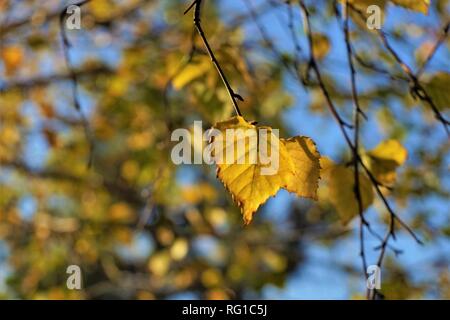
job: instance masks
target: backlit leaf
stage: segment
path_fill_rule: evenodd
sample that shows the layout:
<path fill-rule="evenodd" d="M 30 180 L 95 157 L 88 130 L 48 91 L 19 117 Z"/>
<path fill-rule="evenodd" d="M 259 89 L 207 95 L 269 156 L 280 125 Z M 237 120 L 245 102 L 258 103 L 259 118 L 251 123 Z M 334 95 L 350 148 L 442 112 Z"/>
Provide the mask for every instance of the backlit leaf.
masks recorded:
<path fill-rule="evenodd" d="M 17 46 L 7 46 L 9 47 L 2 48 L 1 51 L 1 59 L 3 60 L 5 67 L 7 76 L 8 75 L 13 75 L 20 66 L 22 64 L 24 56 L 24 53 L 22 48 Z"/>
<path fill-rule="evenodd" d="M 320 198 L 321 201 L 329 201 L 335 208 L 341 221 L 344 225 L 351 221 L 355 217 L 359 214 L 359 206 L 354 191 L 355 180 L 353 166 L 347 167 L 343 165 L 336 164 L 331 160 L 327 158 L 321 158 L 321 174 L 324 184 L 324 188 L 321 187 Z M 371 205 L 374 199 L 374 195 L 371 183 L 367 176 L 360 172 L 359 175 L 359 184 L 363 211 Z"/>
<path fill-rule="evenodd" d="M 328 38 L 326 35 L 319 33 L 315 33 L 312 35 L 313 45 L 313 49 L 315 57 L 319 59 L 323 59 L 328 53 L 330 49 L 330 43 Z"/>
<path fill-rule="evenodd" d="M 319 155 L 311 139 L 304 137 L 296 137 L 280 141 L 273 133 L 270 127 L 258 127 L 248 122 L 243 118 L 239 116 L 218 123 L 213 127 L 219 130 L 222 134 L 214 138 L 214 155 L 217 166 L 217 176 L 229 191 L 241 209 L 245 224 L 250 223 L 254 213 L 270 196 L 274 196 L 280 188 L 284 188 L 301 196 L 315 198 L 319 176 Z M 278 155 L 278 167 L 273 174 L 266 174 L 269 166 L 275 162 L 266 164 L 260 156 L 260 147 L 262 142 L 258 139 L 258 143 L 251 143 L 249 137 L 256 137 L 261 129 L 267 130 L 267 150 L 273 148 L 274 154 L 268 153 L 269 160 Z M 226 131 L 229 129 L 240 129 L 244 131 L 244 135 L 227 136 Z M 236 156 L 232 159 L 228 159 L 227 149 L 233 149 Z M 245 150 L 238 150 L 238 146 L 243 146 Z M 223 161 L 218 161 L 221 156 Z"/>
<path fill-rule="evenodd" d="M 312 139 L 305 137 L 296 136 L 288 139 L 280 139 L 286 147 L 289 154 L 294 165 L 294 173 L 295 179 L 291 179 L 286 188 L 289 191 L 295 193 L 299 196 L 317 199 L 317 191 L 320 174 L 320 156 Z"/>
<path fill-rule="evenodd" d="M 207 59 L 203 59 L 198 62 L 192 62 L 185 66 L 175 77 L 172 82 L 173 86 L 178 90 L 182 88 L 192 81 L 198 78 L 203 75 L 210 70 L 211 66 L 211 62 Z"/>
<path fill-rule="evenodd" d="M 395 4 L 404 7 L 408 9 L 420 12 L 426 14 L 428 13 L 428 9 L 430 4 L 430 0 L 390 0 Z"/>
<path fill-rule="evenodd" d="M 450 84 L 450 73 L 445 72 L 441 72 L 436 74 L 424 85 L 427 92 L 431 97 L 438 108 L 444 110 L 450 108 L 450 92 L 449 88 Z"/>
<path fill-rule="evenodd" d="M 407 157 L 407 150 L 396 140 L 391 139 L 391 140 L 384 141 L 368 152 L 364 156 L 364 160 L 367 162 L 370 169 L 378 181 L 386 185 L 390 185 L 394 183 L 396 178 L 396 169 L 406 161 Z"/>

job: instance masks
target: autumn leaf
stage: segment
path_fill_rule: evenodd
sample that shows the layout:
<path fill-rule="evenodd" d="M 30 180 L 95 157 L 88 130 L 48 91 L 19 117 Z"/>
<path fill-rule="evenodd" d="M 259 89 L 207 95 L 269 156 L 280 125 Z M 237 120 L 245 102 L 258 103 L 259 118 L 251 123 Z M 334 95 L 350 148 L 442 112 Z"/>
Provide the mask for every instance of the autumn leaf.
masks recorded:
<path fill-rule="evenodd" d="M 243 117 L 238 116 L 218 123 L 213 127 L 223 134 L 214 137 L 213 154 L 217 167 L 217 176 L 225 186 L 241 209 L 245 223 L 249 224 L 258 207 L 266 201 L 270 196 L 274 196 L 281 187 L 300 196 L 315 198 L 319 176 L 319 155 L 311 139 L 304 137 L 296 137 L 285 140 L 280 140 L 272 133 L 272 128 L 263 126 L 258 127 L 246 121 Z M 265 163 L 260 155 L 262 143 L 257 136 L 261 129 L 267 130 L 267 149 L 272 150 L 268 157 L 278 157 L 278 167 L 275 174 L 264 174 L 270 164 Z M 230 129 L 235 130 L 241 129 L 245 134 L 229 136 L 226 131 Z M 228 153 L 230 149 L 234 150 L 235 157 L 230 160 Z M 257 143 L 251 143 L 250 137 L 257 137 Z M 245 150 L 239 150 L 238 146 L 242 146 Z"/>
<path fill-rule="evenodd" d="M 389 0 L 389 1 L 395 5 L 401 6 L 408 9 L 426 14 L 428 13 L 428 9 L 430 4 L 430 0 Z M 348 2 L 353 5 L 364 13 L 366 13 L 366 8 L 372 5 L 376 5 L 383 10 L 387 1 L 387 0 L 349 0 Z M 342 4 L 346 0 L 341 0 Z"/>
<path fill-rule="evenodd" d="M 196 185 L 191 185 L 183 186 L 181 192 L 181 196 L 186 203 L 193 204 L 197 204 L 203 201 L 214 201 L 217 197 L 216 189 L 209 184 L 204 182 Z"/>
<path fill-rule="evenodd" d="M 173 79 L 172 84 L 175 89 L 179 90 L 181 89 L 192 81 L 202 76 L 210 70 L 211 70 L 211 63 L 208 59 L 204 58 L 199 61 L 189 63 L 183 68 L 181 70 Z"/>
<path fill-rule="evenodd" d="M 368 10 L 368 8 L 375 5 L 379 8 L 382 14 L 380 15 L 381 23 L 384 23 L 385 16 L 387 11 L 386 4 L 390 3 L 396 6 L 400 6 L 410 10 L 417 11 L 427 15 L 430 3 L 430 0 L 348 0 L 348 3 L 352 5 L 360 13 L 356 13 L 351 10 L 349 14 L 355 23 L 361 28 L 366 29 L 366 21 L 361 21 L 358 15 L 362 14 L 366 18 L 373 15 L 374 11 Z M 346 0 L 341 0 L 341 4 L 345 4 Z"/>
<path fill-rule="evenodd" d="M 412 10 L 420 12 L 424 14 L 428 14 L 428 9 L 430 4 L 430 0 L 390 0 L 396 5 L 398 5 L 406 8 Z"/>
<path fill-rule="evenodd" d="M 355 178 L 353 168 L 352 166 L 348 167 L 340 164 L 337 164 L 328 158 L 321 158 L 320 164 L 322 168 L 321 175 L 323 182 L 323 187 L 320 188 L 319 197 L 319 201 L 329 201 L 335 208 L 343 225 L 347 224 L 355 217 L 359 214 L 359 205 L 354 192 Z M 369 207 L 373 203 L 374 195 L 371 182 L 367 176 L 360 172 L 359 175 L 359 184 L 363 211 Z"/>
<path fill-rule="evenodd" d="M 373 11 L 367 9 L 372 6 L 376 6 L 380 9 L 381 13 L 381 23 L 383 23 L 386 10 L 386 6 L 387 0 L 348 0 L 347 2 L 352 5 L 355 9 L 359 11 L 359 13 L 356 13 L 352 10 L 349 11 L 349 14 L 353 21 L 355 23 L 361 28 L 371 31 L 370 29 L 367 29 L 366 21 L 361 21 L 360 14 L 361 14 L 367 19 L 368 17 L 373 15 Z M 346 0 L 341 0 L 341 4 L 345 5 Z"/>
<path fill-rule="evenodd" d="M 290 192 L 294 193 L 301 197 L 308 197 L 317 200 L 317 192 L 320 175 L 320 164 L 319 160 L 320 156 L 312 139 L 305 137 L 296 136 L 288 139 L 281 139 L 282 142 L 286 147 L 294 167 L 294 173 L 295 179 L 291 179 L 286 188 Z"/>
<path fill-rule="evenodd" d="M 326 57 L 330 49 L 330 43 L 328 38 L 326 35 L 319 33 L 314 33 L 312 36 L 313 45 L 313 49 L 315 57 L 320 60 Z"/>
<path fill-rule="evenodd" d="M 114 5 L 112 1 L 110 0 L 98 0 L 90 3 L 90 9 L 95 18 L 99 21 L 105 21 L 109 19 L 110 19 L 114 12 Z"/>
<path fill-rule="evenodd" d="M 347 0 L 348 3 L 353 5 L 354 6 L 358 9 L 363 11 L 365 14 L 367 7 L 368 7 L 372 5 L 376 5 L 380 7 L 380 8 L 384 8 L 385 5 L 387 0 Z M 346 0 L 341 0 L 341 3 L 345 4 Z"/>
<path fill-rule="evenodd" d="M 440 72 L 432 76 L 424 86 L 436 105 L 439 109 L 444 110 L 450 108 L 450 90 L 448 90 L 450 82 L 450 73 L 444 72 Z"/>
<path fill-rule="evenodd" d="M 325 202 L 329 201 L 334 206 L 341 221 L 345 225 L 359 214 L 359 206 L 354 192 L 355 180 L 354 170 L 353 166 L 347 166 L 335 163 L 331 160 L 327 158 L 321 158 L 320 162 L 321 166 L 321 177 L 323 182 L 319 190 L 319 200 Z M 373 149 L 364 153 L 362 156 L 364 162 L 377 180 L 379 182 L 387 186 L 392 185 L 396 179 L 396 169 L 406 161 L 407 155 L 406 149 L 396 140 L 387 140 L 382 142 Z M 360 168 L 359 177 L 359 184 L 363 211 L 367 209 L 373 202 L 374 198 L 374 193 L 372 183 L 365 173 Z"/>
<path fill-rule="evenodd" d="M 241 129 L 246 131 L 246 136 L 252 135 L 257 135 L 257 127 L 244 120 L 244 118 L 237 116 L 226 121 L 217 123 L 214 127 L 224 134 L 214 138 L 214 156 L 216 160 L 217 170 L 217 176 L 232 195 L 234 200 L 242 210 L 244 222 L 247 224 L 251 222 L 254 213 L 262 203 L 264 203 L 270 196 L 274 196 L 280 188 L 287 186 L 293 176 L 292 174 L 294 167 L 287 150 L 286 146 L 278 141 L 279 167 L 278 173 L 274 175 L 262 175 L 261 170 L 264 166 L 260 161 L 259 156 L 256 163 L 251 164 L 249 160 L 244 163 L 238 163 L 238 159 L 228 159 L 226 153 L 226 148 L 230 146 L 237 151 L 237 147 L 239 143 L 244 143 L 245 150 L 243 152 L 246 159 L 259 150 L 255 144 L 251 145 L 247 139 L 235 136 L 232 141 L 227 141 L 226 132 L 227 129 Z M 222 164 L 217 159 L 221 156 L 225 158 Z M 217 146 L 221 146 L 224 148 L 217 153 Z"/>
<path fill-rule="evenodd" d="M 407 150 L 396 140 L 391 139 L 382 142 L 373 149 L 362 156 L 364 160 L 375 177 L 379 182 L 385 185 L 392 185 L 396 179 L 396 170 L 399 166 L 403 165 L 407 158 Z"/>
<path fill-rule="evenodd" d="M 15 46 L 9 46 L 1 49 L 1 57 L 4 63 L 6 71 L 6 75 L 10 76 L 14 74 L 20 66 L 22 63 L 24 57 L 24 53 L 22 48 L 14 45 Z"/>
<path fill-rule="evenodd" d="M 135 215 L 135 214 L 131 207 L 126 203 L 122 202 L 120 202 L 113 204 L 109 209 L 109 218 L 113 221 L 132 221 Z"/>

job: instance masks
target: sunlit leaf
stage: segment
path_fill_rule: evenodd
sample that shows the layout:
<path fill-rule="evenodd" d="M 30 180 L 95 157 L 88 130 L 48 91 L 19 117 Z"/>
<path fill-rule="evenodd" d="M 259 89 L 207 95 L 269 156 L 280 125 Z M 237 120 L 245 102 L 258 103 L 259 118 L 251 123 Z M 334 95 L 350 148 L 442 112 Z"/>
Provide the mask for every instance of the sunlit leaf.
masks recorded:
<path fill-rule="evenodd" d="M 396 170 L 399 166 L 403 165 L 407 158 L 407 150 L 396 140 L 387 140 L 382 142 L 364 155 L 364 160 L 366 160 L 371 171 L 379 182 L 388 185 L 390 185 L 394 183 L 396 179 Z"/>
<path fill-rule="evenodd" d="M 237 116 L 225 121 L 217 123 L 214 127 L 223 133 L 218 137 L 214 137 L 214 146 L 218 177 L 229 191 L 242 211 L 244 220 L 246 224 L 250 223 L 254 213 L 270 196 L 274 196 L 280 188 L 284 188 L 301 196 L 315 197 L 318 178 L 318 154 L 312 141 L 304 137 L 297 137 L 280 141 L 272 132 L 270 127 L 258 127 Z M 261 156 L 261 142 L 258 134 L 260 129 L 267 130 L 267 150 L 272 149 L 273 153 L 267 155 L 276 157 L 278 166 L 272 174 L 264 173 L 271 168 L 263 162 Z M 241 135 L 235 135 L 228 139 L 226 134 L 226 130 L 238 130 L 239 128 L 245 133 Z M 228 159 L 227 149 L 235 150 L 233 159 Z M 257 137 L 253 144 L 250 137 Z M 238 146 L 245 147 L 242 151 Z M 217 161 L 221 156 L 223 161 Z"/>
<path fill-rule="evenodd" d="M 182 69 L 174 78 L 172 82 L 173 86 L 178 90 L 182 88 L 192 81 L 202 76 L 211 69 L 211 63 L 208 59 L 204 58 L 199 61 L 195 61 L 195 60 L 191 62 Z"/>
<path fill-rule="evenodd" d="M 312 41 L 313 39 L 313 49 L 315 57 L 319 59 L 319 60 L 324 58 L 328 53 L 330 49 L 330 43 L 328 37 L 324 34 L 319 33 L 315 33 L 311 36 L 313 36 Z"/>
<path fill-rule="evenodd" d="M 3 60 L 5 67 L 7 76 L 8 75 L 13 75 L 20 66 L 22 64 L 24 57 L 24 52 L 22 48 L 18 46 L 12 45 L 13 46 L 8 46 L 1 49 L 1 59 Z"/>
<path fill-rule="evenodd" d="M 408 9 L 420 12 L 426 14 L 428 13 L 428 9 L 430 4 L 430 0 L 390 0 L 395 4 L 404 7 Z"/>
<path fill-rule="evenodd" d="M 431 97 L 438 108 L 442 110 L 446 110 L 450 108 L 450 89 L 449 91 L 450 83 L 450 73 L 446 72 L 439 72 L 434 75 L 425 85 L 427 92 Z"/>
<path fill-rule="evenodd" d="M 301 197 L 306 197 L 314 199 L 317 199 L 317 191 L 320 175 L 320 155 L 313 140 L 307 137 L 301 137 L 297 136 L 287 139 L 280 139 L 286 147 L 294 166 L 294 179 L 291 179 L 285 188 L 289 191 L 294 193 Z"/>
<path fill-rule="evenodd" d="M 319 189 L 319 197 L 321 201 L 329 201 L 335 208 L 342 223 L 346 224 L 359 214 L 359 205 L 354 193 L 355 179 L 354 171 L 352 166 L 348 167 L 338 164 L 327 158 L 321 158 L 321 163 L 322 169 L 321 174 L 323 181 L 324 187 Z M 362 209 L 365 210 L 371 205 L 374 199 L 374 195 L 371 182 L 365 175 L 360 172 L 359 177 L 359 181 Z"/>

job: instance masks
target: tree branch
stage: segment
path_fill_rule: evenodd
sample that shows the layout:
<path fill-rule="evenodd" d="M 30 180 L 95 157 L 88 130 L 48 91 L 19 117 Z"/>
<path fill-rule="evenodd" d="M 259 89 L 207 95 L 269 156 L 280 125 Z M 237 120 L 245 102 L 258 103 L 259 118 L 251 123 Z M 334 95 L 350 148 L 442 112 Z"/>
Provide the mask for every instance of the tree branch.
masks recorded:
<path fill-rule="evenodd" d="M 92 166 L 94 150 L 95 146 L 92 134 L 89 125 L 88 121 L 84 113 L 81 108 L 78 89 L 79 85 L 78 78 L 76 72 L 75 72 L 70 60 L 69 49 L 72 46 L 67 36 L 66 30 L 64 24 L 64 20 L 67 12 L 67 8 L 72 5 L 69 5 L 63 9 L 60 14 L 60 18 L 59 22 L 62 45 L 66 65 L 70 75 L 72 83 L 72 90 L 74 106 L 80 117 L 83 124 L 85 135 L 89 145 L 89 154 L 87 164 L 88 169 Z M 74 5 L 76 5 L 80 7 L 91 1 L 89 0 L 83 0 Z"/>
<path fill-rule="evenodd" d="M 360 116 L 361 114 L 367 119 L 360 107 L 357 91 L 356 80 L 356 73 L 353 61 L 353 55 L 349 31 L 348 2 L 345 0 L 344 13 L 344 33 L 351 81 L 351 88 L 354 107 L 354 137 L 353 141 L 354 145 L 353 153 L 354 179 L 354 193 L 357 200 L 358 211 L 360 222 L 359 228 L 360 248 L 360 254 L 362 261 L 363 269 L 363 273 L 367 279 L 367 263 L 364 244 L 364 226 L 368 225 L 368 224 L 363 215 L 364 209 L 361 194 L 359 170 L 359 162 L 355 159 L 359 158 L 359 138 Z M 335 2 L 335 11 L 337 16 L 339 17 L 339 13 L 337 8 L 337 4 Z"/>
<path fill-rule="evenodd" d="M 390 44 L 386 36 L 386 33 L 381 29 L 375 29 L 376 32 L 386 50 L 387 50 L 408 77 L 410 84 L 410 91 L 413 98 L 418 98 L 426 103 L 430 107 L 434 114 L 437 120 L 441 122 L 448 136 L 450 137 L 450 130 L 449 132 L 450 121 L 446 120 L 437 107 L 434 102 L 431 96 L 427 92 L 421 84 L 418 77 L 412 70 L 400 57 Z M 365 18 L 361 11 L 354 7 L 353 5 L 349 4 L 349 6 L 361 19 L 365 21 Z M 448 26 L 444 29 L 446 30 L 444 40 L 448 31 Z"/>
<path fill-rule="evenodd" d="M 299 0 L 300 7 L 304 21 L 305 32 L 308 39 L 310 54 L 310 65 L 315 74 L 327 102 L 328 107 L 336 120 L 347 144 L 353 154 L 354 162 L 358 162 L 370 180 L 377 194 L 382 201 L 390 216 L 390 222 L 389 231 L 383 240 L 381 246 L 383 254 L 388 245 L 390 237 L 395 238 L 395 220 L 414 238 L 417 243 L 422 244 L 422 242 L 402 219 L 394 212 L 386 198 L 382 192 L 380 187 L 381 185 L 363 161 L 345 128 L 351 126 L 342 121 L 324 84 L 314 55 L 313 48 L 312 34 L 310 20 L 310 15 L 305 3 L 301 0 Z M 360 113 L 358 109 L 359 104 L 357 99 L 356 88 L 356 82 L 354 78 L 352 81 L 352 95 L 358 117 Z M 369 224 L 365 224 L 369 231 L 371 230 Z M 360 224 L 364 224 L 364 219 L 362 219 Z M 352 51 L 350 45 L 350 57 Z M 381 266 L 382 257 L 379 261 Z M 355 175 L 355 184 L 356 182 L 356 173 Z"/>
<path fill-rule="evenodd" d="M 54 74 L 42 76 L 35 76 L 31 78 L 7 83 L 0 88 L 0 92 L 4 93 L 5 92 L 13 90 L 24 90 L 24 91 L 32 89 L 36 87 L 46 86 L 52 83 L 58 83 L 64 81 L 71 80 L 73 76 L 71 73 L 54 73 Z M 115 71 L 106 66 L 101 65 L 99 66 L 91 67 L 84 69 L 73 70 L 73 71 L 78 79 L 86 77 L 99 75 L 102 74 L 113 74 Z"/>
<path fill-rule="evenodd" d="M 442 30 L 441 34 L 430 52 L 428 56 L 423 63 L 418 69 L 416 73 L 416 77 L 419 78 L 425 70 L 427 66 L 430 62 L 441 45 L 443 44 L 447 37 L 449 32 L 450 26 L 450 22 L 447 22 L 443 29 Z"/>
<path fill-rule="evenodd" d="M 226 88 L 233 105 L 235 111 L 238 116 L 242 116 L 241 112 L 238 105 L 237 100 L 243 101 L 243 98 L 239 94 L 235 93 L 230 84 L 220 64 L 216 58 L 214 53 L 210 46 L 201 24 L 201 8 L 202 0 L 195 0 L 187 9 L 184 13 L 186 14 L 188 12 L 194 7 L 194 25 L 198 32 L 201 38 L 210 57 L 213 64 L 216 68 Z"/>

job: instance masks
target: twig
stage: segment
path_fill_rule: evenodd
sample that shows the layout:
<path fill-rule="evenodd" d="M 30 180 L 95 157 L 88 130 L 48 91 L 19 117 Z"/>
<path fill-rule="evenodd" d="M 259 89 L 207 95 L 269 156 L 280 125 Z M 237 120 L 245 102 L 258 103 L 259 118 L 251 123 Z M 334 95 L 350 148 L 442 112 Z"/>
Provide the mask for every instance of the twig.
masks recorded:
<path fill-rule="evenodd" d="M 174 79 L 192 62 L 195 53 L 196 53 L 197 49 L 195 45 L 195 37 L 196 33 L 194 29 L 191 38 L 191 48 L 187 56 L 183 60 L 172 75 L 169 78 L 164 87 L 163 92 L 163 101 L 165 108 L 166 122 L 168 131 L 170 132 L 172 131 L 173 121 L 171 113 L 171 106 L 169 94 L 170 89 Z"/>
<path fill-rule="evenodd" d="M 450 22 L 447 22 L 443 29 L 442 30 L 441 34 L 438 39 L 428 56 L 423 63 L 418 69 L 416 73 L 416 77 L 419 78 L 425 70 L 427 66 L 432 59 L 439 48 L 444 42 L 446 39 L 448 35 L 450 27 Z"/>
<path fill-rule="evenodd" d="M 2 93 L 13 90 L 24 90 L 24 91 L 32 89 L 35 87 L 47 86 L 53 83 L 60 83 L 61 81 L 72 80 L 72 74 L 68 73 L 55 73 L 48 75 L 38 75 L 27 79 L 10 82 L 6 83 L 0 87 L 0 93 Z M 77 79 L 93 76 L 105 74 L 111 74 L 115 71 L 104 65 L 97 66 L 81 69 L 73 70 L 76 75 Z"/>
<path fill-rule="evenodd" d="M 450 132 L 448 127 L 450 126 L 450 122 L 446 120 L 437 107 L 431 97 L 427 92 L 420 82 L 418 77 L 412 70 L 400 57 L 396 51 L 392 47 L 387 39 L 386 34 L 382 29 L 374 29 L 379 37 L 385 48 L 399 65 L 406 75 L 408 76 L 410 84 L 410 91 L 413 98 L 418 98 L 428 104 L 435 116 L 437 120 L 441 122 L 448 136 L 450 137 Z M 361 11 L 354 7 L 353 5 L 349 4 L 349 6 L 352 10 L 358 14 L 361 19 L 365 20 L 364 16 Z"/>
<path fill-rule="evenodd" d="M 338 113 L 336 108 L 326 87 L 322 78 L 321 73 L 314 55 L 313 44 L 312 29 L 311 31 L 310 16 L 309 12 L 303 1 L 299 1 L 301 10 L 303 17 L 305 33 L 306 33 L 309 46 L 309 67 L 313 70 L 315 74 L 320 87 L 326 99 L 328 108 L 338 123 L 341 130 L 348 143 L 352 146 L 352 144 L 345 130 L 345 127 L 352 128 L 352 126 L 343 120 Z"/>
<path fill-rule="evenodd" d="M 136 229 L 141 232 L 145 227 L 152 215 L 155 205 L 154 200 L 155 190 L 158 190 L 159 185 L 164 171 L 164 167 L 163 165 L 159 167 L 156 177 L 153 182 L 143 190 L 142 196 L 147 199 L 144 209 L 142 210 L 142 214 L 139 218 Z"/>
<path fill-rule="evenodd" d="M 64 19 L 66 15 L 67 9 L 70 5 L 63 9 L 60 14 L 60 32 L 62 43 L 63 50 L 66 66 L 69 72 L 72 82 L 72 91 L 74 106 L 80 117 L 83 124 L 85 135 L 89 145 L 89 153 L 87 165 L 89 169 L 92 165 L 93 159 L 93 155 L 95 146 L 89 125 L 88 121 L 81 108 L 79 97 L 79 92 L 78 88 L 79 86 L 78 77 L 72 65 L 70 60 L 69 49 L 71 45 L 66 32 L 64 24 Z M 91 0 L 84 0 L 74 4 L 80 7 L 91 1 Z"/>
<path fill-rule="evenodd" d="M 315 74 L 327 102 L 328 107 L 336 120 L 347 144 L 355 157 L 354 161 L 359 162 L 359 164 L 367 175 L 373 186 L 377 194 L 382 201 L 385 207 L 389 213 L 391 222 L 388 237 L 385 237 L 382 243 L 383 250 L 388 246 L 388 242 L 391 236 L 395 239 L 395 221 L 399 222 L 400 225 L 414 238 L 417 243 L 422 244 L 422 242 L 402 219 L 398 217 L 391 207 L 389 203 L 381 190 L 381 185 L 370 170 L 363 161 L 345 128 L 350 126 L 345 124 L 340 117 L 326 88 L 321 77 L 320 70 L 315 59 L 313 49 L 312 35 L 309 12 L 306 6 L 302 0 L 299 1 L 299 2 L 304 20 L 304 28 L 308 38 L 310 53 L 310 65 Z"/>
<path fill-rule="evenodd" d="M 363 67 L 372 71 L 388 77 L 393 80 L 396 80 L 409 82 L 407 78 L 403 76 L 399 75 L 395 75 L 391 74 L 387 69 L 382 68 L 371 62 L 365 61 L 354 49 L 353 52 L 353 57 L 354 57 L 356 62 L 357 62 Z"/>
<path fill-rule="evenodd" d="M 142 0 L 139 2 L 135 2 L 129 6 L 125 6 L 118 10 L 116 14 L 112 14 L 108 19 L 104 20 L 102 19 L 101 23 L 108 23 L 120 20 L 120 18 L 128 16 L 132 14 L 142 7 L 142 5 L 146 3 L 156 1 L 154 0 Z M 28 25 L 32 22 L 33 14 L 28 16 L 20 19 L 7 24 L 2 24 L 0 27 L 0 38 L 3 38 L 14 32 L 19 29 Z M 45 17 L 44 24 L 48 23 L 53 20 L 61 16 L 61 9 L 59 8 L 53 11 L 45 13 Z M 76 3 L 75 3 L 69 5 L 81 5 Z"/>
<path fill-rule="evenodd" d="M 306 80 L 302 76 L 300 72 L 299 63 L 296 53 L 293 60 L 293 69 L 279 51 L 272 41 L 271 41 L 269 36 L 266 30 L 263 25 L 259 22 L 258 17 L 255 10 L 249 0 L 244 0 L 246 6 L 250 13 L 250 15 L 254 22 L 257 28 L 260 33 L 262 38 L 275 57 L 279 60 L 290 74 L 298 81 L 301 86 L 306 86 Z M 298 43 L 298 48 L 296 44 L 296 50 L 299 50 L 300 47 Z M 294 36 L 293 42 L 297 40 Z"/>
<path fill-rule="evenodd" d="M 294 65 L 297 71 L 298 69 L 299 71 L 299 57 L 302 53 L 302 49 L 296 33 L 295 31 L 294 22 L 294 9 L 293 11 L 291 0 L 287 0 L 286 2 L 287 6 L 288 18 L 288 28 L 290 31 L 291 36 L 294 46 L 295 50 L 294 59 Z"/>
<path fill-rule="evenodd" d="M 354 107 L 354 140 L 353 138 L 354 147 L 353 151 L 354 155 L 354 159 L 353 163 L 354 169 L 354 193 L 357 200 L 358 211 L 360 222 L 359 230 L 360 246 L 360 255 L 362 260 L 364 277 L 367 278 L 367 263 L 364 245 L 364 226 L 368 224 L 363 215 L 363 211 L 364 211 L 361 194 L 359 170 L 359 162 L 355 159 L 359 157 L 359 137 L 360 115 L 363 115 L 367 121 L 367 118 L 360 107 L 357 91 L 356 82 L 356 73 L 353 61 L 353 55 L 349 31 L 348 2 L 345 0 L 344 13 L 344 31 L 348 62 L 350 71 L 352 96 Z M 335 12 L 338 17 L 339 13 L 335 2 Z"/>
<path fill-rule="evenodd" d="M 57 169 L 39 170 L 29 167 L 24 161 L 18 160 L 10 161 L 0 160 L 0 166 L 7 168 L 11 168 L 23 173 L 30 177 L 34 177 L 40 179 L 47 179 L 67 181 L 73 184 L 80 185 L 85 184 L 87 181 L 86 177 L 76 175 Z M 106 179 L 102 179 L 102 184 L 104 188 L 113 195 L 138 207 L 141 207 L 144 203 L 143 199 L 139 195 L 138 191 L 126 185 L 119 182 Z"/>
<path fill-rule="evenodd" d="M 202 0 L 195 0 L 188 8 L 184 13 L 186 14 L 188 12 L 194 7 L 194 25 L 198 32 L 201 38 L 210 57 L 212 62 L 216 68 L 226 88 L 232 102 L 235 111 L 238 116 L 242 116 L 241 112 L 238 105 L 237 100 L 243 101 L 243 98 L 238 94 L 234 92 L 219 63 L 215 56 L 213 51 L 210 46 L 201 24 L 201 6 Z"/>

